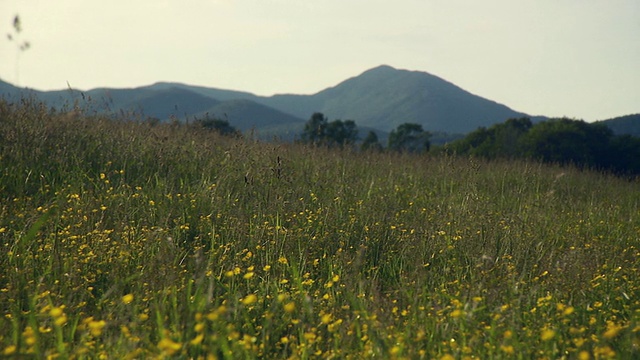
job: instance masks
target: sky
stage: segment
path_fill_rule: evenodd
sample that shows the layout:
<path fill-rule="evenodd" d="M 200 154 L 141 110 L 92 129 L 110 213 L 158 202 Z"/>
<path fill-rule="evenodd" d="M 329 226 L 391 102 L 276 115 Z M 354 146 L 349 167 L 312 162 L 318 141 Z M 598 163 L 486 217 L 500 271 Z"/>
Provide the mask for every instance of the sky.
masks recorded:
<path fill-rule="evenodd" d="M 129 88 L 167 81 L 270 95 L 281 93 L 312 94 L 385 63 L 396 68 L 427 72 L 440 77 L 470 92 L 532 115 L 561 116 L 592 121 L 640 112 L 640 0 L 258 0 L 0 0 L 0 33 L 13 33 L 13 17 L 19 13 L 23 29 L 12 42 L 5 36 L 0 37 L 0 79 L 16 85 L 42 90 L 73 88 L 84 90 L 99 87 Z M 30 41 L 31 47 L 25 51 L 18 51 L 19 41 Z"/>

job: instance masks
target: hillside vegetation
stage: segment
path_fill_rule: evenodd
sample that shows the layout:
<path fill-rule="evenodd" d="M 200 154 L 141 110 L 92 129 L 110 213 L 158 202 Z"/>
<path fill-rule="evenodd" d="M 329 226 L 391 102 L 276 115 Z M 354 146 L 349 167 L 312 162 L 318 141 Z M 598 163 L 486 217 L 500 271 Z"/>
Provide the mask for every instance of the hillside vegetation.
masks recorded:
<path fill-rule="evenodd" d="M 627 135 L 614 135 L 614 131 L 603 122 L 589 123 L 579 120 L 565 119 L 552 119 L 534 124 L 527 118 L 510 119 L 503 123 L 494 125 L 489 128 L 480 128 L 463 138 L 445 145 L 445 149 L 454 153 L 482 157 L 487 159 L 504 158 L 517 158 L 534 159 L 549 163 L 573 164 L 579 167 L 608 171 L 619 175 L 632 177 L 640 175 L 640 138 Z"/>
<path fill-rule="evenodd" d="M 220 135 L 193 125 L 108 120 L 54 112 L 39 104 L 0 102 L 0 357 L 239 359 L 265 358 L 514 359 L 627 359 L 640 357 L 640 195 L 638 184 L 593 172 L 521 161 L 487 161 L 460 157 L 352 151 L 290 144 L 270 144 Z"/>

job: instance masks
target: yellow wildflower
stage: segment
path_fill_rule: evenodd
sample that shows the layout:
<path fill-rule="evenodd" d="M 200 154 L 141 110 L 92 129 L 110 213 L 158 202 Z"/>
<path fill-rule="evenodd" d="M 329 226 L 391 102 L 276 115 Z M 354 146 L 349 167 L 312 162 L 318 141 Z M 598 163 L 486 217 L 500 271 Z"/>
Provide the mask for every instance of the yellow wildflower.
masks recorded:
<path fill-rule="evenodd" d="M 106 322 L 104 320 L 96 321 L 92 320 L 88 323 L 88 327 L 92 336 L 96 337 L 101 335 L 102 333 L 103 328 L 106 326 Z"/>
<path fill-rule="evenodd" d="M 182 347 L 182 345 L 168 338 L 164 338 L 158 342 L 157 347 L 162 351 L 171 356 L 176 354 Z"/>
<path fill-rule="evenodd" d="M 581 360 L 590 360 L 591 358 L 590 353 L 588 351 L 582 350 L 578 355 L 578 359 Z"/>
<path fill-rule="evenodd" d="M 501 345 L 500 347 L 501 351 L 505 352 L 505 353 L 510 355 L 514 354 L 515 351 L 513 346 L 509 345 Z"/>
<path fill-rule="evenodd" d="M 127 294 L 122 297 L 122 302 L 125 304 L 130 304 L 134 299 L 134 298 L 133 294 Z"/>
<path fill-rule="evenodd" d="M 15 353 L 17 349 L 17 346 L 15 345 L 9 345 L 3 350 L 2 354 L 6 356 L 7 356 L 11 355 Z"/>
<path fill-rule="evenodd" d="M 607 321 L 607 330 L 603 333 L 603 337 L 606 339 L 611 339 L 617 336 L 623 328 L 623 326 L 621 326 L 611 321 Z"/>
<path fill-rule="evenodd" d="M 254 294 L 248 294 L 241 302 L 245 305 L 249 305 L 255 303 L 257 300 L 257 296 Z"/>
<path fill-rule="evenodd" d="M 286 304 L 285 303 L 284 308 L 285 312 L 289 313 L 293 313 L 295 310 L 296 306 L 294 302 L 290 302 Z"/>
<path fill-rule="evenodd" d="M 552 329 L 544 328 L 541 332 L 541 340 L 543 341 L 547 341 L 553 339 L 556 334 L 556 332 Z"/>

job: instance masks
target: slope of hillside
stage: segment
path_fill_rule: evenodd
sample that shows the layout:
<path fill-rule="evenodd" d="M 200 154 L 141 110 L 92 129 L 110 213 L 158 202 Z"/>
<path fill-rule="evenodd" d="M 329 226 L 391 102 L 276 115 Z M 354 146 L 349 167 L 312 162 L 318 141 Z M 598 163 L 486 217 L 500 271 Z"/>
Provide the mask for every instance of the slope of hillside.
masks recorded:
<path fill-rule="evenodd" d="M 165 89 L 151 90 L 145 97 L 141 97 L 122 106 L 123 108 L 128 109 L 135 110 L 147 116 L 165 120 L 175 117 L 179 119 L 183 119 L 212 107 L 219 103 L 218 100 L 198 94 L 192 91 L 175 87 Z"/>
<path fill-rule="evenodd" d="M 0 80 L 0 96 L 2 96 L 14 93 L 16 91 L 16 87 L 15 87 L 9 83 Z"/>
<path fill-rule="evenodd" d="M 353 119 L 359 124 L 389 131 L 406 122 L 420 123 L 424 129 L 431 131 L 442 131 L 452 133 L 464 133 L 469 132 L 481 126 L 487 126 L 514 117 L 526 116 L 525 114 L 512 110 L 505 106 L 472 94 L 444 80 L 424 72 L 398 70 L 388 66 L 381 66 L 365 72 L 359 76 L 345 81 L 335 87 L 327 89 L 313 96 L 323 105 L 319 110 L 330 118 Z"/>
<path fill-rule="evenodd" d="M 203 115 L 207 112 L 222 118 L 226 115 L 232 126 L 242 129 L 249 129 L 290 132 L 300 126 L 282 126 L 308 120 L 314 112 L 322 112 L 328 119 L 354 120 L 360 129 L 370 128 L 382 132 L 389 132 L 404 123 L 416 123 L 422 125 L 423 129 L 434 133 L 465 134 L 475 130 L 479 127 L 488 127 L 511 118 L 530 117 L 535 122 L 546 118 L 533 117 L 498 103 L 473 94 L 445 80 L 426 72 L 403 70 L 384 65 L 366 71 L 334 86 L 310 95 L 282 94 L 266 97 L 242 91 L 220 89 L 169 82 L 159 82 L 152 85 L 129 89 L 115 89 L 101 88 L 85 91 L 69 89 L 44 92 L 20 88 L 0 80 L 0 94 L 5 97 L 34 96 L 52 106 L 60 108 L 79 104 L 81 108 L 94 113 L 126 113 L 133 111 L 164 120 L 174 115 L 181 119 Z M 617 133 L 629 125 L 612 125 Z M 360 136 L 367 135 L 361 131 Z"/>
<path fill-rule="evenodd" d="M 199 86 L 188 85 L 180 83 L 170 82 L 159 82 L 143 88 L 154 90 L 165 90 L 171 88 L 178 88 L 188 90 L 203 96 L 214 98 L 220 101 L 243 99 L 252 100 L 258 100 L 260 97 L 251 93 L 239 91 L 205 87 Z"/>
<path fill-rule="evenodd" d="M 264 128 L 278 128 L 283 125 L 289 126 L 296 125 L 302 128 L 304 121 L 293 116 L 250 100 L 243 99 L 241 100 L 232 100 L 221 102 L 209 108 L 204 111 L 200 111 L 197 116 L 202 116 L 208 113 L 210 116 L 224 120 L 228 120 L 230 124 L 241 131 L 245 131 L 253 129 L 259 131 Z"/>
<path fill-rule="evenodd" d="M 629 135 L 633 136 L 640 137 L 640 114 L 633 114 L 600 121 L 607 126 L 617 135 Z"/>

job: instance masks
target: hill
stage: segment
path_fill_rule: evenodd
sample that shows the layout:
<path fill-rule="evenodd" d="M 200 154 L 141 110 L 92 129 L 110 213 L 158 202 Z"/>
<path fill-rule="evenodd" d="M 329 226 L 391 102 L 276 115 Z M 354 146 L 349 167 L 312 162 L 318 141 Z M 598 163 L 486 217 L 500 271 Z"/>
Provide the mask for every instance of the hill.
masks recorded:
<path fill-rule="evenodd" d="M 124 103 L 121 107 L 125 109 L 130 109 L 138 111 L 146 116 L 157 118 L 163 120 L 169 119 L 173 117 L 178 118 L 182 118 L 191 114 L 197 114 L 220 103 L 217 99 L 204 96 L 188 90 L 174 87 L 163 89 L 150 89 L 144 96 L 140 96 L 135 100 Z"/>
<path fill-rule="evenodd" d="M 228 120 L 230 124 L 239 130 L 243 131 L 256 130 L 261 134 L 264 133 L 269 134 L 275 129 L 282 129 L 277 133 L 280 135 L 287 135 L 286 128 L 302 129 L 304 125 L 304 121 L 291 115 L 282 112 L 270 107 L 245 99 L 238 99 L 221 102 L 195 115 L 200 117 L 208 115 L 221 119 Z"/>
<path fill-rule="evenodd" d="M 633 114 L 600 121 L 605 125 L 611 129 L 616 135 L 629 135 L 637 137 L 640 137 L 640 114 Z"/>
<path fill-rule="evenodd" d="M 267 100 L 267 104 L 300 116 L 312 109 L 322 112 L 330 118 L 353 119 L 360 125 L 389 131 L 406 122 L 420 123 L 425 130 L 436 132 L 467 133 L 481 126 L 488 126 L 509 118 L 527 116 L 525 113 L 515 111 L 505 106 L 472 94 L 438 77 L 425 72 L 400 70 L 387 66 L 379 66 L 312 96 L 280 95 Z"/>
<path fill-rule="evenodd" d="M 383 65 L 366 71 L 331 87 L 310 95 L 294 94 L 279 94 L 271 96 L 259 96 L 248 92 L 188 85 L 174 82 L 160 82 L 147 86 L 130 89 L 113 89 L 103 88 L 81 91 L 70 89 L 44 92 L 19 88 L 5 82 L 0 82 L 0 94 L 8 97 L 25 95 L 34 96 L 56 107 L 78 104 L 95 113 L 117 113 L 134 111 L 165 120 L 173 116 L 183 119 L 208 113 L 220 116 L 226 113 L 232 126 L 242 129 L 251 129 L 290 139 L 293 130 L 302 128 L 299 123 L 308 120 L 314 112 L 321 112 L 330 119 L 354 120 L 361 130 L 360 135 L 366 136 L 364 129 L 372 129 L 379 133 L 387 133 L 406 122 L 421 124 L 424 130 L 442 134 L 466 134 L 479 128 L 501 123 L 510 118 L 531 117 L 534 122 L 547 118 L 535 117 L 512 109 L 507 106 L 471 93 L 441 78 L 426 72 L 395 69 L 391 66 Z"/>
<path fill-rule="evenodd" d="M 248 128 L 246 115 L 254 117 L 249 127 L 255 126 L 256 130 L 277 129 L 284 123 L 305 121 L 315 112 L 321 112 L 331 119 L 354 120 L 360 128 L 370 128 L 382 132 L 388 132 L 405 122 L 419 123 L 427 131 L 465 134 L 479 127 L 501 122 L 508 118 L 526 116 L 505 106 L 472 94 L 438 77 L 425 72 L 400 70 L 387 66 L 379 66 L 315 94 L 309 95 L 282 94 L 265 97 L 246 92 L 187 85 L 179 83 L 161 82 L 152 85 L 131 89 L 95 89 L 86 91 L 68 90 L 45 92 L 31 91 L 38 97 L 57 107 L 89 98 L 94 102 L 89 106 L 93 111 L 115 112 L 136 110 L 150 116 L 164 120 L 173 115 L 185 118 L 199 114 L 205 109 L 215 107 L 210 112 L 219 113 L 221 109 L 228 114 L 241 114 L 230 120 L 232 125 L 241 128 Z M 4 93 L 24 93 L 22 90 L 5 83 L 0 89 Z M 254 102 L 250 109 L 248 101 Z M 222 105 L 225 101 L 235 101 Z"/>

